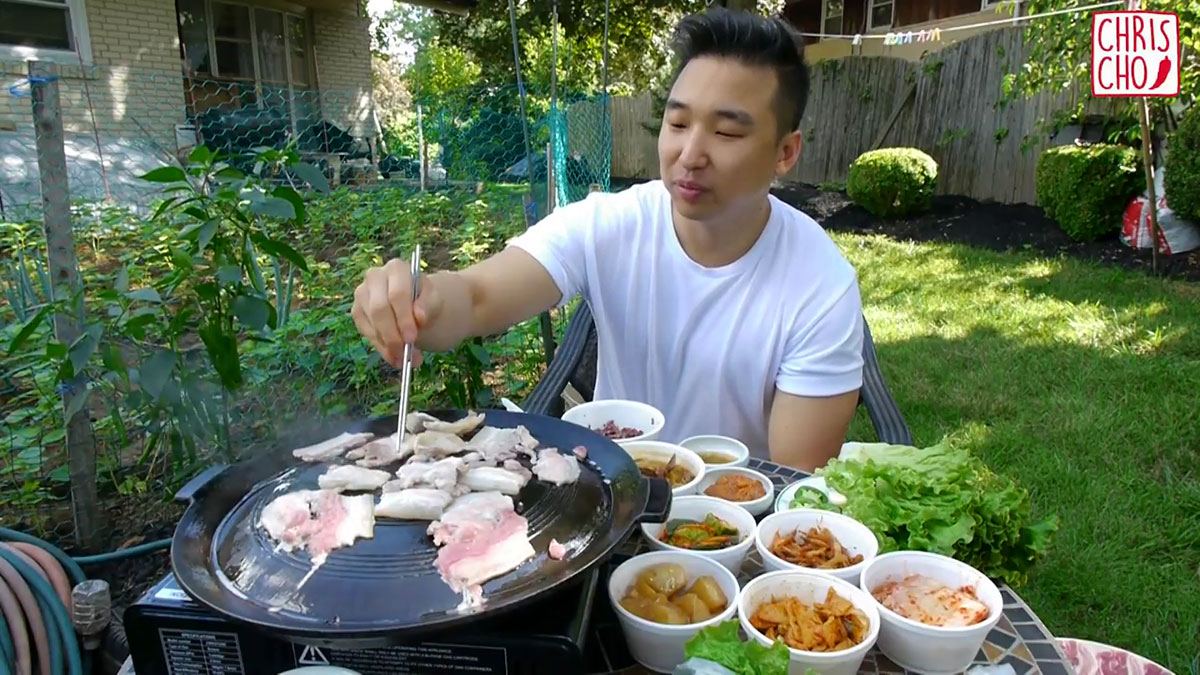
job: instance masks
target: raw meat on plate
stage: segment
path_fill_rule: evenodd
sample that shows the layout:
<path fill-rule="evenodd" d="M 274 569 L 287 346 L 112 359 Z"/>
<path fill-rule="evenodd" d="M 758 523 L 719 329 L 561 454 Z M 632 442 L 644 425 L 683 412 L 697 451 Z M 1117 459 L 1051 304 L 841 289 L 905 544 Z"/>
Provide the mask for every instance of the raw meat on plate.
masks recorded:
<path fill-rule="evenodd" d="M 497 491 L 504 494 L 515 495 L 526 485 L 529 479 L 526 475 L 503 468 L 484 466 L 467 469 L 461 482 L 472 491 L 479 492 Z"/>
<path fill-rule="evenodd" d="M 436 565 L 444 581 L 464 598 L 459 609 L 476 607 L 483 603 L 482 583 L 511 571 L 533 556 L 535 552 L 528 540 L 528 524 L 525 518 L 517 514 L 511 498 L 498 492 L 475 492 L 459 498 L 446 510 L 441 519 L 430 524 L 428 531 L 436 545 L 442 546 L 438 552 Z"/>
<path fill-rule="evenodd" d="M 331 468 L 318 478 L 318 486 L 323 489 L 358 491 L 369 491 L 377 489 L 390 480 L 392 476 L 390 472 L 351 465 L 342 465 Z"/>
<path fill-rule="evenodd" d="M 387 491 L 417 487 L 426 487 L 453 492 L 465 472 L 466 468 L 462 459 L 457 457 L 447 457 L 435 462 L 410 462 L 400 467 L 397 471 L 393 489 Z"/>
<path fill-rule="evenodd" d="M 415 437 L 411 435 L 406 436 L 401 447 L 397 447 L 398 433 L 375 440 L 351 451 L 345 456 L 349 459 L 355 460 L 358 465 L 367 468 L 375 468 L 399 462 L 405 459 L 414 452 L 415 444 Z"/>
<path fill-rule="evenodd" d="M 545 448 L 539 451 L 537 460 L 533 466 L 533 473 L 541 480 L 557 485 L 561 485 L 575 482 L 580 474 L 580 468 L 576 454 L 562 454 L 555 448 Z"/>
<path fill-rule="evenodd" d="M 371 495 L 345 496 L 334 490 L 323 489 L 319 490 L 301 490 L 283 494 L 273 500 L 264 508 L 258 523 L 277 544 L 277 549 L 286 551 L 307 550 L 313 561 L 314 569 L 323 563 L 331 551 L 352 544 L 357 538 L 372 538 L 374 533 L 374 503 Z"/>
<path fill-rule="evenodd" d="M 440 517 L 454 498 L 446 491 L 429 488 L 410 488 L 394 491 L 385 491 L 375 508 L 376 517 L 383 518 L 434 521 Z"/>
<path fill-rule="evenodd" d="M 347 451 L 365 443 L 374 436 L 369 433 L 354 433 L 344 432 L 337 436 L 315 444 L 295 449 L 291 452 L 293 456 L 307 462 L 324 462 L 338 458 Z"/>

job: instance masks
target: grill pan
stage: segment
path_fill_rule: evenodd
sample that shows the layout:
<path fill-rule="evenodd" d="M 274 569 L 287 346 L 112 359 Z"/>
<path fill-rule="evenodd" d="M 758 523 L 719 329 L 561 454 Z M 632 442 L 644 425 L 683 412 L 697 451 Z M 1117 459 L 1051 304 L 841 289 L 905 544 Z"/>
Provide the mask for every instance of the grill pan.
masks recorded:
<path fill-rule="evenodd" d="M 434 565 L 437 550 L 426 533 L 427 522 L 376 519 L 373 539 L 358 539 L 352 546 L 335 550 L 302 587 L 297 588 L 312 566 L 308 552 L 277 552 L 264 531 L 255 525 L 264 506 L 284 491 L 317 488 L 317 479 L 331 464 L 301 462 L 290 455 L 295 442 L 234 465 L 211 467 L 183 487 L 175 498 L 188 505 L 172 539 L 171 564 L 179 584 L 194 600 L 220 614 L 305 644 L 370 648 L 402 643 L 429 632 L 466 625 L 481 618 L 509 611 L 565 586 L 583 572 L 606 560 L 640 522 L 664 522 L 670 510 L 671 490 L 667 480 L 644 478 L 631 457 L 615 442 L 583 427 L 548 416 L 486 409 L 484 425 L 510 429 L 523 424 L 542 447 L 551 446 L 567 452 L 580 444 L 588 449 L 578 482 L 556 487 L 533 478 L 513 501 L 527 520 L 535 556 L 516 569 L 483 584 L 485 605 L 469 612 L 456 609 L 462 599 L 441 578 Z M 395 416 L 353 424 L 341 430 L 387 436 L 397 431 Z M 546 553 L 552 538 L 567 546 L 570 553 L 558 562 Z M 441 420 L 459 420 L 467 411 L 429 411 Z M 300 444 L 324 440 L 325 435 Z"/>

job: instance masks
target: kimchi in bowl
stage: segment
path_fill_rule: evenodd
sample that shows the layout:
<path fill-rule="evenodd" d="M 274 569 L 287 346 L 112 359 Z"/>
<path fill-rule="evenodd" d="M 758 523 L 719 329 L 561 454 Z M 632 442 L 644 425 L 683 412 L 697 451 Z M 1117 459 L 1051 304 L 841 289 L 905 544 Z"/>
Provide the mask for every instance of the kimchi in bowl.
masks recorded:
<path fill-rule="evenodd" d="M 963 672 L 971 664 L 987 636 L 1002 616 L 1003 602 L 998 588 L 988 577 L 971 566 L 949 557 L 927 552 L 899 551 L 876 556 L 862 571 L 860 585 L 880 615 L 879 650 L 904 669 L 931 674 Z"/>

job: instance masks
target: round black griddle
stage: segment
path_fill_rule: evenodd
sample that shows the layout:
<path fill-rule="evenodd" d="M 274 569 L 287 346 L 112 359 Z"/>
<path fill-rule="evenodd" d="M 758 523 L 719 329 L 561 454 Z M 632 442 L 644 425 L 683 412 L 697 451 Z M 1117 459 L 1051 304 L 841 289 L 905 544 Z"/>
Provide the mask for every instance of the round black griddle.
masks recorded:
<path fill-rule="evenodd" d="M 375 519 L 374 537 L 334 551 L 314 574 L 300 587 L 312 564 L 307 552 L 275 552 L 275 545 L 257 525 L 261 511 L 271 500 L 287 491 L 317 488 L 317 478 L 333 464 L 301 462 L 290 455 L 294 444 L 228 467 L 213 467 L 191 481 L 176 497 L 190 503 L 175 532 L 171 550 L 172 569 L 180 585 L 195 600 L 220 614 L 306 644 L 369 647 L 403 642 L 418 634 L 454 627 L 518 607 L 565 584 L 608 557 L 639 522 L 663 522 L 669 511 L 672 493 L 666 480 L 643 478 L 631 457 L 616 443 L 591 430 L 553 417 L 486 409 L 484 425 L 509 429 L 523 424 L 540 443 L 567 452 L 580 444 L 588 449 L 578 482 L 556 487 L 533 478 L 513 501 L 528 521 L 530 541 L 536 555 L 512 571 L 483 584 L 484 606 L 467 612 L 457 609 L 463 597 L 449 588 L 435 568 L 436 548 L 425 532 L 429 522 Z M 396 431 L 396 417 L 372 420 L 343 430 L 386 436 Z M 546 553 L 552 538 L 568 547 L 567 557 L 556 562 Z M 466 411 L 430 412 L 447 421 L 461 418 Z"/>

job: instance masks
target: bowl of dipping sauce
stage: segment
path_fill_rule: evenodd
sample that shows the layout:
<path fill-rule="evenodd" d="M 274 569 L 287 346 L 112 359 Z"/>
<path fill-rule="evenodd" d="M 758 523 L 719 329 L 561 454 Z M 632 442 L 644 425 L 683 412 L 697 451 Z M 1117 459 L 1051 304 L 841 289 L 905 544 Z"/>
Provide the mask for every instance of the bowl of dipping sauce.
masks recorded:
<path fill-rule="evenodd" d="M 678 444 L 698 454 L 708 467 L 738 467 L 747 465 L 750 455 L 748 447 L 740 441 L 731 437 L 719 435 L 697 435 L 684 440 Z"/>

